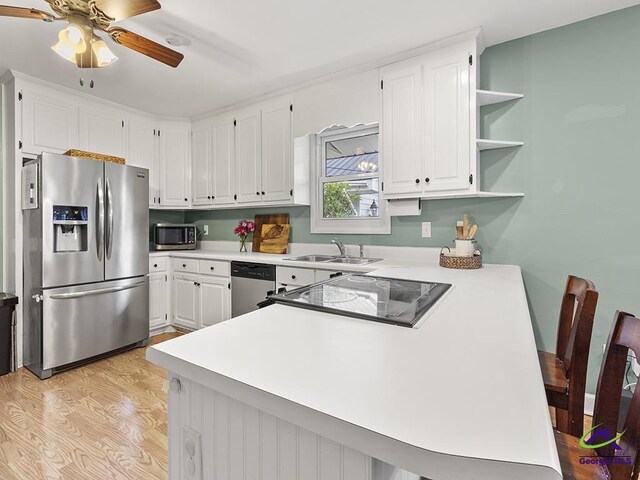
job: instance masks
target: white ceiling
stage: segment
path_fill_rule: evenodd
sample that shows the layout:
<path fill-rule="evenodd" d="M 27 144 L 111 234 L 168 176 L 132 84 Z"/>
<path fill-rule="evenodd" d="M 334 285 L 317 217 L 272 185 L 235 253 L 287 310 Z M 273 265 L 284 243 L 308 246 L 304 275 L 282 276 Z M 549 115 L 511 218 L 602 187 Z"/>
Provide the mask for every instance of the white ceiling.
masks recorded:
<path fill-rule="evenodd" d="M 171 31 L 191 39 L 192 45 L 178 48 L 186 57 L 176 70 L 109 42 L 120 61 L 101 70 L 81 70 L 60 58 L 51 51 L 61 25 L 22 19 L 0 17 L 0 74 L 9 68 L 156 114 L 180 116 L 193 116 L 263 94 L 375 60 L 481 26 L 488 46 L 640 3 L 636 0 L 328 0 L 316 2 L 301 0 L 160 0 L 163 9 L 123 21 L 118 24 L 161 43 Z M 4 4 L 49 9 L 43 0 L 1 0 Z M 96 87 L 91 91 L 78 85 L 79 76 L 96 81 Z"/>

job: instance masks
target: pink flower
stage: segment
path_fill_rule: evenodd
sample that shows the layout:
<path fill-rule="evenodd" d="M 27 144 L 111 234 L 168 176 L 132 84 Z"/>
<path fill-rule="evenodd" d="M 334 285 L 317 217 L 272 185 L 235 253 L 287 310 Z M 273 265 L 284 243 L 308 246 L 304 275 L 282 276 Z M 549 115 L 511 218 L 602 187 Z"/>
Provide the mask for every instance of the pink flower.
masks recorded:
<path fill-rule="evenodd" d="M 249 235 L 255 232 L 255 224 L 253 221 L 245 220 L 240 220 L 238 224 L 234 229 L 233 233 L 245 239 Z"/>

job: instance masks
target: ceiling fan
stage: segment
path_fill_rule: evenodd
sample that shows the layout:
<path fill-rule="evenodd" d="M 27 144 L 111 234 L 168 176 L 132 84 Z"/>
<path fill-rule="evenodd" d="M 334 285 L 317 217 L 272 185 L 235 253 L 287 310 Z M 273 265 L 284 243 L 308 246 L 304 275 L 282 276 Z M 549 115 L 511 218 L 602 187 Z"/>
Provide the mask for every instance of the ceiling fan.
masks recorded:
<path fill-rule="evenodd" d="M 158 0 L 45 0 L 56 15 L 37 9 L 0 5 L 0 16 L 14 17 L 41 20 L 47 22 L 66 21 L 69 25 L 58 33 L 58 42 L 51 48 L 59 55 L 81 68 L 96 68 L 108 66 L 119 58 L 114 55 L 106 44 L 95 32 L 96 30 L 105 32 L 117 43 L 172 67 L 177 67 L 184 57 L 182 54 L 118 26 L 111 25 L 115 22 L 162 8 Z"/>

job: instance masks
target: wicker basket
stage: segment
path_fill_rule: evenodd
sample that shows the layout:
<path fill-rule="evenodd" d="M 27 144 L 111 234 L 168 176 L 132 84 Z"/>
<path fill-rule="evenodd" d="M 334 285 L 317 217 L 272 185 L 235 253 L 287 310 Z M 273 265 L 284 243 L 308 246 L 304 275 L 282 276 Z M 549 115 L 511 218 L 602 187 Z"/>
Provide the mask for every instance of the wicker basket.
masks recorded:
<path fill-rule="evenodd" d="M 439 264 L 441 267 L 453 269 L 478 269 L 482 267 L 482 256 L 480 251 L 476 250 L 472 256 L 463 256 L 445 255 L 444 250 L 446 249 L 450 252 L 449 247 L 443 247 L 440 253 Z"/>
<path fill-rule="evenodd" d="M 70 149 L 64 153 L 64 155 L 83 158 L 106 162 L 110 162 L 123 165 L 125 164 L 125 158 L 118 157 L 92 152 L 74 149 Z"/>

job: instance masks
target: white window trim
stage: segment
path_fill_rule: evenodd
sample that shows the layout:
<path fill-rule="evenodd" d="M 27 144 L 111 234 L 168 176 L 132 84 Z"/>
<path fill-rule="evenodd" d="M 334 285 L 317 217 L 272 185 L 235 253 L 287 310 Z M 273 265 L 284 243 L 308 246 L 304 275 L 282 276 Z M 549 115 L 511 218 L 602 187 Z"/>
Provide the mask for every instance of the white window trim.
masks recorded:
<path fill-rule="evenodd" d="M 324 159 L 323 144 L 329 139 L 333 140 L 371 134 L 374 128 L 379 135 L 379 127 L 378 123 L 376 123 L 347 127 L 343 125 L 334 125 L 317 134 L 311 136 L 310 141 L 316 146 L 312 149 L 314 153 L 311 159 L 311 172 L 312 176 L 311 191 L 310 228 L 312 233 L 345 234 L 391 234 L 391 223 L 386 201 L 379 194 L 379 216 L 370 218 L 364 217 L 332 218 L 328 219 L 323 217 L 323 192 L 320 186 L 323 179 L 323 163 Z M 336 178 L 352 179 L 359 178 L 371 178 L 370 174 L 363 174 Z M 380 167 L 377 173 L 381 185 L 382 179 L 382 170 L 384 166 L 380 160 Z"/>

